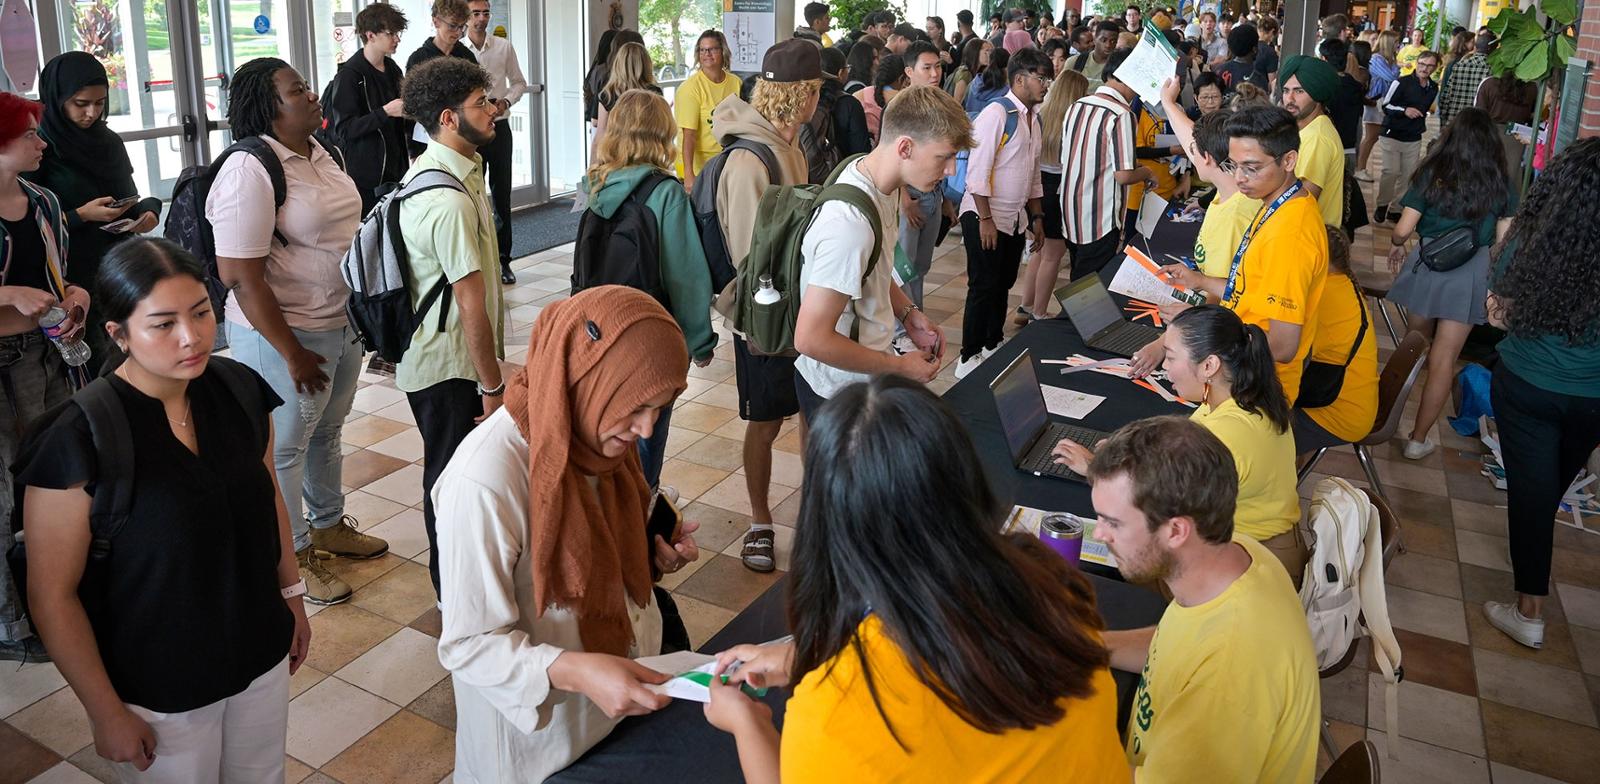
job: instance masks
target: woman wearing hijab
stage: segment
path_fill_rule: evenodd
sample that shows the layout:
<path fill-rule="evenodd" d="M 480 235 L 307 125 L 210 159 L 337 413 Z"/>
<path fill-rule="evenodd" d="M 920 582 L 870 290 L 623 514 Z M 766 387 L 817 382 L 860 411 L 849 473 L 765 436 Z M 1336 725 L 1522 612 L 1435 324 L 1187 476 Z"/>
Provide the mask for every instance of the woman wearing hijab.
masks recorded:
<path fill-rule="evenodd" d="M 105 123 L 109 79 L 103 65 L 91 54 L 75 50 L 53 58 L 44 66 L 39 83 L 40 100 L 45 109 L 38 130 L 48 145 L 39 169 L 26 177 L 56 194 L 62 204 L 71 241 L 66 276 L 68 282 L 87 289 L 95 278 L 102 259 L 111 246 L 124 239 L 156 228 L 162 203 L 155 197 L 139 200 L 133 177 L 133 167 L 122 138 Z M 107 356 L 105 331 L 91 329 L 85 335 L 96 361 Z M 97 314 L 91 312 L 87 323 L 98 323 Z"/>
<path fill-rule="evenodd" d="M 546 307 L 534 325 L 526 367 L 509 380 L 504 405 L 468 435 L 434 487 L 444 622 L 439 649 L 441 663 L 452 673 L 457 709 L 456 782 L 494 782 L 513 770 L 519 780 L 540 781 L 571 763 L 608 734 L 620 718 L 664 708 L 669 698 L 645 688 L 668 678 L 631 660 L 658 654 L 674 631 L 662 618 L 676 612 L 652 586 L 656 572 L 671 573 L 698 556 L 688 523 L 667 539 L 645 535 L 652 497 L 639 463 L 636 441 L 650 436 L 657 417 L 685 389 L 689 358 L 683 334 L 670 314 L 648 294 L 624 286 L 600 286 Z"/>

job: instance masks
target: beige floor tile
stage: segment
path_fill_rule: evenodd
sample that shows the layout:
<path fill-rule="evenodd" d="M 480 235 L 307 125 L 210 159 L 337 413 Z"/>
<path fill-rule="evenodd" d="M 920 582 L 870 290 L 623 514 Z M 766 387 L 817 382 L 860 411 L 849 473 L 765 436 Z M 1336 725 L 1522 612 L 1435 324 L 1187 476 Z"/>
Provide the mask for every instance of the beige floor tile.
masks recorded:
<path fill-rule="evenodd" d="M 368 533 L 373 528 L 407 508 L 406 506 L 361 490 L 350 490 L 345 495 L 345 513 L 357 519 L 359 529 Z"/>
<path fill-rule="evenodd" d="M 337 677 L 398 705 L 408 704 L 447 676 L 447 672 L 439 662 L 437 647 L 439 641 L 411 628 L 401 628 L 397 633 L 373 647 L 336 673 Z"/>
<path fill-rule="evenodd" d="M 350 602 L 356 606 L 400 624 L 409 624 L 425 611 L 437 605 L 437 598 L 432 586 L 428 568 L 411 562 L 402 562 L 395 568 L 378 577 L 357 591 Z"/>
<path fill-rule="evenodd" d="M 1385 575 L 1388 584 L 1455 598 L 1461 598 L 1461 581 L 1457 562 L 1416 553 L 1407 553 L 1399 556 L 1392 562 Z"/>
<path fill-rule="evenodd" d="M 342 464 L 341 481 L 346 488 L 358 488 L 365 487 L 405 466 L 409 462 L 394 457 L 363 449 L 344 456 Z"/>
<path fill-rule="evenodd" d="M 694 500 L 729 475 L 728 471 L 716 469 L 674 458 L 664 462 L 661 478 L 661 483 L 675 488 L 680 494 L 680 502 L 685 504 Z"/>
<path fill-rule="evenodd" d="M 706 435 L 696 431 L 685 429 L 670 429 L 668 435 L 668 443 L 663 455 L 668 458 L 674 457 Z"/>
<path fill-rule="evenodd" d="M 396 434 L 406 429 L 406 424 L 381 417 L 354 415 L 341 428 L 341 438 L 343 442 L 364 448 Z"/>
<path fill-rule="evenodd" d="M 1425 685 L 1407 680 L 1400 684 L 1397 697 L 1399 728 L 1401 736 L 1478 757 L 1486 756 L 1486 752 L 1478 699 L 1454 692 Z M 1385 693 L 1386 689 L 1382 674 L 1368 673 L 1367 725 L 1380 732 L 1387 729 Z"/>
<path fill-rule="evenodd" d="M 802 493 L 797 491 L 789 496 L 790 497 L 773 509 L 775 523 L 791 526 L 796 526 L 802 497 Z"/>
<path fill-rule="evenodd" d="M 719 383 L 691 376 L 686 379 L 687 384 L 684 392 L 680 394 L 678 400 L 693 400 L 699 396 L 717 385 Z"/>
<path fill-rule="evenodd" d="M 325 766 L 326 772 L 343 781 L 392 782 L 396 784 L 432 784 L 451 772 L 454 760 L 454 733 L 434 723 L 403 710 L 389 719 Z"/>
<path fill-rule="evenodd" d="M 731 543 L 740 539 L 748 529 L 752 521 L 750 516 L 696 502 L 685 507 L 682 511 L 685 520 L 699 523 L 700 527 L 694 534 L 695 541 L 703 553 L 709 554 L 721 551 Z"/>
<path fill-rule="evenodd" d="M 1398 627 L 1465 644 L 1470 643 L 1462 602 L 1458 599 L 1444 597 L 1392 585 L 1387 591 L 1392 625 Z"/>
<path fill-rule="evenodd" d="M 695 398 L 695 402 L 732 410 L 736 412 L 740 410 L 740 400 L 737 386 L 731 382 L 721 382 Z"/>
<path fill-rule="evenodd" d="M 1359 650 L 1351 666 L 1332 676 L 1320 679 L 1323 716 L 1327 718 L 1366 727 L 1368 702 L 1368 671 L 1357 663 L 1367 661 L 1369 641 L 1363 640 L 1358 644 Z"/>
<path fill-rule="evenodd" d="M 726 471 L 733 471 L 741 468 L 743 463 L 743 442 L 712 435 L 706 435 L 676 454 L 675 458 Z"/>
<path fill-rule="evenodd" d="M 1383 782 L 1398 782 L 1402 784 L 1489 784 L 1490 778 L 1487 759 L 1469 755 L 1402 737 L 1396 759 L 1387 755 L 1388 734 L 1379 730 L 1369 730 L 1368 738 L 1378 749 Z"/>
<path fill-rule="evenodd" d="M 335 677 L 329 677 L 289 703 L 287 750 L 290 755 L 315 768 L 320 768 L 398 711 L 399 707 Z"/>
<path fill-rule="evenodd" d="M 374 415 L 415 427 L 415 419 L 408 403 L 404 399 L 400 401 L 372 412 Z"/>
<path fill-rule="evenodd" d="M 357 591 L 369 583 L 407 561 L 393 554 L 387 553 L 377 558 L 361 560 L 344 558 L 334 558 L 324 562 L 332 572 L 343 580 L 353 589 Z"/>
<path fill-rule="evenodd" d="M 93 780 L 108 784 L 119 784 L 114 767 L 110 762 L 97 754 L 93 746 L 89 745 L 75 753 L 68 759 L 73 765 L 90 775 Z"/>
<path fill-rule="evenodd" d="M 735 617 L 737 613 L 674 591 L 673 597 L 678 607 L 693 646 L 697 648 L 705 643 Z"/>
<path fill-rule="evenodd" d="M 1569 626 L 1583 671 L 1590 674 L 1600 674 L 1600 632 L 1586 627 Z"/>
<path fill-rule="evenodd" d="M 415 700 L 406 706 L 407 710 L 411 711 L 452 731 L 456 728 L 456 711 L 452 679 L 447 677 L 431 687 Z"/>
<path fill-rule="evenodd" d="M 335 672 L 398 630 L 399 624 L 349 604 L 331 606 L 310 620 L 313 635 L 307 664 L 324 673 Z"/>
<path fill-rule="evenodd" d="M 674 410 L 672 425 L 673 429 L 683 428 L 704 433 L 709 433 L 737 416 L 737 410 L 712 406 L 691 401 L 680 403 Z"/>
<path fill-rule="evenodd" d="M 303 781 L 315 772 L 312 768 L 297 760 L 292 757 L 286 757 L 285 764 L 285 784 L 296 784 Z"/>
<path fill-rule="evenodd" d="M 428 548 L 423 512 L 415 509 L 406 508 L 379 524 L 368 529 L 366 533 L 385 539 L 389 544 L 390 548 L 389 552 L 401 558 L 412 558 Z"/>
<path fill-rule="evenodd" d="M 408 463 L 420 461 L 423 457 L 423 443 L 419 431 L 413 428 L 407 428 L 369 447 L 371 451 L 390 456 L 404 461 Z"/>
<path fill-rule="evenodd" d="M 289 692 L 290 700 L 308 690 L 317 683 L 327 677 L 327 673 L 316 669 L 308 664 L 301 664 L 290 677 Z M 313 646 L 318 642 L 314 639 Z"/>
<path fill-rule="evenodd" d="M 1478 532 L 1484 534 L 1503 537 L 1507 535 L 1506 509 L 1468 501 L 1452 500 L 1451 504 L 1457 528 Z"/>
<path fill-rule="evenodd" d="M 62 757 L 69 756 L 93 741 L 93 731 L 85 710 L 71 688 L 62 688 L 8 718 L 6 722 Z"/>
<path fill-rule="evenodd" d="M 0 718 L 5 718 L 64 687 L 67 683 L 52 663 L 33 663 L 18 667 L 13 663 L 0 666 Z"/>
<path fill-rule="evenodd" d="M 29 780 L 29 784 L 92 784 L 97 781 L 95 778 L 67 761 L 63 760 L 41 774 Z"/>
<path fill-rule="evenodd" d="M 397 403 L 403 403 L 406 399 L 405 394 L 396 388 L 377 385 L 370 385 L 357 390 L 352 403 L 352 410 L 367 413 L 373 413 Z"/>
<path fill-rule="evenodd" d="M 423 497 L 422 484 L 423 470 L 420 465 L 409 464 L 361 488 L 367 492 L 406 506 L 414 506 L 422 503 Z"/>
<path fill-rule="evenodd" d="M 1559 593 L 1562 605 L 1569 623 L 1593 629 L 1600 630 L 1600 591 L 1557 582 L 1554 589 Z"/>
<path fill-rule="evenodd" d="M 1598 726 L 1594 708 L 1589 699 L 1586 686 L 1581 673 L 1477 648 L 1474 653 L 1479 691 L 1483 698 L 1578 724 L 1594 727 Z"/>
<path fill-rule="evenodd" d="M 803 484 L 804 471 L 803 466 L 803 460 L 800 455 L 780 450 L 773 450 L 773 461 L 770 481 L 774 483 L 797 488 Z M 743 473 L 742 467 L 738 473 Z"/>
<path fill-rule="evenodd" d="M 704 368 L 691 364 L 688 372 L 689 376 L 720 383 L 734 378 L 735 370 L 733 361 L 722 359 L 714 359 Z"/>
<path fill-rule="evenodd" d="M 1516 768 L 1497 762 L 1490 762 L 1490 770 L 1494 784 L 1564 784 L 1560 780 Z"/>
<path fill-rule="evenodd" d="M 746 515 L 753 513 L 744 475 L 731 474 L 697 498 L 701 503 Z M 774 482 L 769 485 L 769 504 L 780 504 L 794 492 L 794 488 Z"/>
<path fill-rule="evenodd" d="M 1457 548 L 1460 562 L 1489 568 L 1511 571 L 1508 548 L 1507 539 L 1501 536 L 1493 536 L 1468 530 L 1457 530 L 1456 535 Z"/>
<path fill-rule="evenodd" d="M 686 595 L 734 612 L 741 611 L 783 575 L 778 572 L 762 574 L 746 569 L 738 558 L 717 553 L 676 591 L 674 595 Z"/>

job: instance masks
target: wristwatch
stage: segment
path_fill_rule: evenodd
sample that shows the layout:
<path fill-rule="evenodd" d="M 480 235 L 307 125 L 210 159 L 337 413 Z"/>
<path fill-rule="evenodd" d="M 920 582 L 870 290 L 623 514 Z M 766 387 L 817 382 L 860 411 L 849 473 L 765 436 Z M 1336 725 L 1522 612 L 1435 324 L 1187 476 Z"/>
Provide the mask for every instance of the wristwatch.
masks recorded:
<path fill-rule="evenodd" d="M 303 595 L 307 593 L 307 585 L 305 579 L 302 578 L 295 583 L 289 586 L 281 588 L 282 597 L 286 600 Z"/>
<path fill-rule="evenodd" d="M 903 313 L 896 319 L 899 321 L 904 322 L 909 316 L 912 311 L 918 311 L 922 310 L 915 304 L 910 304 Z"/>

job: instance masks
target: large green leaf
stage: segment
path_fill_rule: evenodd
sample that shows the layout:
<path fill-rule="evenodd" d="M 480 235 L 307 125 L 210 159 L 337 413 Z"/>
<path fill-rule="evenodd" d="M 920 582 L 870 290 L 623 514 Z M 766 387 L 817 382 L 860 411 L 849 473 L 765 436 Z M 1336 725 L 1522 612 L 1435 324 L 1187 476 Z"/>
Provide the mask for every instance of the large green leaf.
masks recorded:
<path fill-rule="evenodd" d="M 1486 25 L 1497 38 L 1503 38 L 1505 34 L 1506 29 L 1510 23 L 1512 17 L 1521 16 L 1518 12 L 1511 8 L 1504 8 L 1493 18 L 1488 21 Z"/>
<path fill-rule="evenodd" d="M 1560 26 L 1564 27 L 1571 24 L 1577 17 L 1577 9 L 1575 0 L 1543 0 L 1540 7 L 1544 14 L 1554 21 Z"/>
<path fill-rule="evenodd" d="M 1508 38 L 1501 38 L 1501 44 L 1490 56 L 1489 60 L 1492 72 L 1498 75 L 1503 76 L 1517 69 L 1531 50 L 1543 44 L 1543 39 Z"/>
<path fill-rule="evenodd" d="M 1533 81 L 1542 80 L 1548 73 L 1550 62 L 1550 47 L 1541 45 L 1532 48 L 1516 67 L 1515 74 L 1517 78 L 1526 81 Z"/>
<path fill-rule="evenodd" d="M 1568 60 L 1576 54 L 1576 45 L 1575 41 L 1571 36 L 1561 35 L 1554 38 L 1554 48 L 1556 60 L 1554 65 L 1558 67 L 1565 67 Z"/>

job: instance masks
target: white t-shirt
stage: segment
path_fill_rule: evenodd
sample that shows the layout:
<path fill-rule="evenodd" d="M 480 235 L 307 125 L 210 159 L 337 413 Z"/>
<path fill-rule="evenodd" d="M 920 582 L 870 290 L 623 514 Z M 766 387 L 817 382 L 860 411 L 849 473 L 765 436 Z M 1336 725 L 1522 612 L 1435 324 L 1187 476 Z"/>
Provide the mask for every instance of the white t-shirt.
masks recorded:
<path fill-rule="evenodd" d="M 878 262 L 868 280 L 861 280 L 872 250 L 873 236 L 867 216 L 842 202 L 830 202 L 821 207 L 811 229 L 802 240 L 803 264 L 800 275 L 801 302 L 810 285 L 830 289 L 851 297 L 853 307 L 846 307 L 835 326 L 838 333 L 849 337 L 854 319 L 861 318 L 858 342 L 869 350 L 891 353 L 896 324 L 892 302 L 894 250 L 898 234 L 900 197 L 898 191 L 882 194 L 861 169 L 859 161 L 842 172 L 837 182 L 850 184 L 867 193 L 875 201 L 881 225 L 882 243 Z M 828 399 L 849 384 L 867 380 L 868 375 L 839 369 L 803 355 L 797 359 L 796 368 L 817 395 Z"/>

